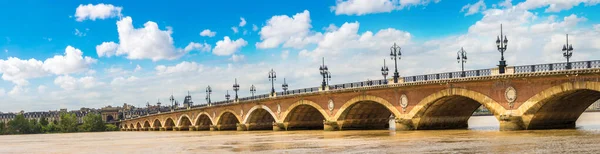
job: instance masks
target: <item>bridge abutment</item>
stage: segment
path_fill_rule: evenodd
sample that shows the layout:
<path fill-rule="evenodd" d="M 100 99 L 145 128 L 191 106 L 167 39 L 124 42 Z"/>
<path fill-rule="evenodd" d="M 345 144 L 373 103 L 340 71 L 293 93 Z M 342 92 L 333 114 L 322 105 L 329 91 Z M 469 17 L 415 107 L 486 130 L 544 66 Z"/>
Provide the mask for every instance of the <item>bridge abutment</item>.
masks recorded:
<path fill-rule="evenodd" d="M 333 131 L 340 130 L 340 129 L 339 125 L 340 126 L 337 121 L 325 121 L 324 119 L 323 125 L 324 123 L 324 128 L 323 126 L 324 131 Z"/>
<path fill-rule="evenodd" d="M 500 127 L 499 125 L 500 132 L 501 131 L 510 131 L 523 130 L 525 129 L 523 121 L 521 116 L 505 115 L 500 115 L 499 120 Z"/>
<path fill-rule="evenodd" d="M 400 119 L 395 119 L 395 130 L 398 131 L 406 131 L 413 130 L 414 128 L 412 121 L 413 120 L 408 119 L 404 119 L 398 118 Z"/>

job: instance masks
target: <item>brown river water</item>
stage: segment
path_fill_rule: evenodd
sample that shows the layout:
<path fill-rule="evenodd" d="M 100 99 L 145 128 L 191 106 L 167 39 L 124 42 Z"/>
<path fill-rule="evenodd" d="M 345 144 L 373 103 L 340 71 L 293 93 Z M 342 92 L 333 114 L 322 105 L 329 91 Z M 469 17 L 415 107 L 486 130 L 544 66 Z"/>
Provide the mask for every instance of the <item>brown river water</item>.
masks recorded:
<path fill-rule="evenodd" d="M 397 131 L 379 130 L 357 131 L 283 131 L 279 132 L 267 131 L 246 131 L 242 132 L 232 131 L 212 132 L 208 131 L 154 132 L 112 132 L 90 133 L 52 134 L 20 135 L 10 135 L 0 136 L 0 153 L 146 153 L 600 153 L 600 112 L 587 112 L 582 115 L 577 122 L 577 129 L 521 131 L 503 132 L 498 131 L 498 122 L 493 116 L 473 116 L 469 121 L 470 128 L 466 130 Z"/>

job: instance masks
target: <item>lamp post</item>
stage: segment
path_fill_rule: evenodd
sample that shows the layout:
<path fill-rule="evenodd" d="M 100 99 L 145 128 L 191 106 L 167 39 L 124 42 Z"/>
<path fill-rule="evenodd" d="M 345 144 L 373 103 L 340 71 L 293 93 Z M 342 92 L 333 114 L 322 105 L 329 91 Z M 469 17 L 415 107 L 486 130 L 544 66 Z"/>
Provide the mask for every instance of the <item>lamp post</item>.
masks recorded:
<path fill-rule="evenodd" d="M 330 80 L 331 76 L 329 72 L 328 68 L 324 63 L 324 56 L 323 59 L 323 63 L 320 67 L 319 69 L 320 71 L 321 76 L 322 74 L 323 79 L 322 83 L 321 87 L 322 85 L 322 90 L 325 90 L 325 86 L 326 87 L 328 83 L 327 81 Z"/>
<path fill-rule="evenodd" d="M 208 105 L 212 104 L 211 103 L 211 100 L 210 95 L 212 92 L 212 90 L 210 86 L 209 85 L 206 89 L 206 95 L 207 93 L 206 98 Z"/>
<path fill-rule="evenodd" d="M 250 90 L 252 98 L 254 98 L 254 94 L 256 91 L 256 89 L 254 85 L 251 85 Z"/>
<path fill-rule="evenodd" d="M 225 97 L 227 102 L 229 102 L 230 96 L 228 92 L 228 91 L 227 89 Z"/>
<path fill-rule="evenodd" d="M 389 83 L 387 81 L 387 77 L 389 70 L 385 63 L 385 58 L 384 60 L 384 64 L 381 69 L 382 74 L 384 78 L 384 84 L 385 84 Z"/>
<path fill-rule="evenodd" d="M 171 110 L 173 111 L 175 107 L 174 102 L 175 100 L 172 94 L 169 99 L 171 101 L 172 105 L 171 106 Z"/>
<path fill-rule="evenodd" d="M 567 61 L 566 69 L 571 69 L 570 57 L 572 56 L 573 49 L 572 44 L 569 44 L 568 39 L 568 34 L 566 34 L 566 45 L 563 45 L 562 52 L 563 50 L 563 57 L 565 57 Z"/>
<path fill-rule="evenodd" d="M 284 83 L 282 84 L 282 88 L 284 92 L 284 94 L 287 94 L 288 87 L 288 83 L 287 85 L 286 81 L 284 77 Z"/>
<path fill-rule="evenodd" d="M 501 54 L 501 59 L 499 62 L 499 74 L 504 74 L 505 72 L 506 62 L 503 55 L 506 49 L 507 49 L 507 45 L 508 41 L 506 36 L 504 34 L 503 36 L 502 23 L 501 25 L 501 35 L 498 37 L 497 38 L 496 44 L 498 49 Z"/>
<path fill-rule="evenodd" d="M 269 70 L 268 76 L 269 80 L 273 83 L 272 84 L 271 96 L 275 96 L 274 82 L 276 79 L 276 73 L 272 68 L 270 72 Z"/>
<path fill-rule="evenodd" d="M 235 97 L 234 101 L 238 101 L 238 93 L 237 93 L 239 90 L 239 84 L 237 83 L 237 79 L 236 77 L 235 82 L 233 85 L 233 89 L 235 92 Z"/>
<path fill-rule="evenodd" d="M 457 62 L 460 63 L 461 63 L 461 77 L 465 77 L 464 67 L 464 63 L 466 63 L 467 59 L 467 54 L 465 50 L 461 47 L 461 48 L 457 53 Z"/>
<path fill-rule="evenodd" d="M 390 53 L 391 59 L 395 61 L 395 71 L 393 76 L 394 80 L 394 83 L 398 83 L 399 73 L 398 74 L 397 64 L 397 60 L 400 60 L 401 58 L 401 47 L 396 45 L 396 43 L 394 43 L 394 44 L 390 49 L 391 52 Z"/>

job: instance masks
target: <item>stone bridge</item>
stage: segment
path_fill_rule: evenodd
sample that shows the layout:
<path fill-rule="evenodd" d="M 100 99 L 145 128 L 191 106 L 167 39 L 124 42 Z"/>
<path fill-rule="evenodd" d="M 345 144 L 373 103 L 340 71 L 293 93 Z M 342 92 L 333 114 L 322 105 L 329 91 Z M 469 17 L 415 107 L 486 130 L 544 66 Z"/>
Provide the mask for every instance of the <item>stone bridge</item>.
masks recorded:
<path fill-rule="evenodd" d="M 489 109 L 500 123 L 500 130 L 517 130 L 574 128 L 576 121 L 586 108 L 600 98 L 600 61 L 573 62 L 573 69 L 564 69 L 564 63 L 508 67 L 506 74 L 498 74 L 497 68 L 482 70 L 466 71 L 464 77 L 455 72 L 404 77 L 397 83 L 386 84 L 379 80 L 336 85 L 330 85 L 326 89 L 289 91 L 272 96 L 218 103 L 168 112 L 159 113 L 121 121 L 121 130 L 236 130 L 240 131 L 259 130 L 288 130 L 311 129 L 337 130 L 360 129 L 388 129 L 390 125 L 397 130 L 460 129 L 468 128 L 468 120 L 476 109 L 482 105 Z"/>

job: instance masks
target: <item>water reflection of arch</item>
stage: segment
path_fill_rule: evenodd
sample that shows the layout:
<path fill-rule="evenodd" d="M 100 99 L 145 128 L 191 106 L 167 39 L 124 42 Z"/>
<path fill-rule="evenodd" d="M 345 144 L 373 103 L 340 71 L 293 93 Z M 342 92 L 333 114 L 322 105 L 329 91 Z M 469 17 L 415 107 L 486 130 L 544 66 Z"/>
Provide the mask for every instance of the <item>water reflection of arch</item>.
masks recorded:
<path fill-rule="evenodd" d="M 574 128 L 577 120 L 587 108 L 600 98 L 600 82 L 586 81 L 579 81 L 575 82 L 568 82 L 548 88 L 531 97 L 516 110 L 521 115 L 524 129 L 544 129 L 567 128 Z"/>
<path fill-rule="evenodd" d="M 300 100 L 290 105 L 282 114 L 280 121 L 284 123 L 286 130 L 299 129 L 323 129 L 323 121 L 330 119 L 329 114 L 319 105 L 309 100 Z"/>
<path fill-rule="evenodd" d="M 451 88 L 449 89 L 445 89 L 429 95 L 421 100 L 408 114 L 407 117 L 411 119 L 415 129 L 449 129 L 468 128 L 468 120 L 476 109 L 483 105 L 497 118 L 507 111 L 499 103 L 487 96 L 478 92 L 460 88 Z"/>
<path fill-rule="evenodd" d="M 340 129 L 387 129 L 389 126 L 389 121 L 391 116 L 397 117 L 400 116 L 400 112 L 390 103 L 386 100 L 382 98 L 376 96 L 368 95 L 360 95 L 362 96 L 357 96 L 345 102 L 340 108 L 337 112 L 333 119 L 337 120 Z"/>
<path fill-rule="evenodd" d="M 236 130 L 238 124 L 240 123 L 241 119 L 234 111 L 229 109 L 226 109 L 221 111 L 216 120 L 217 129 L 220 130 Z"/>

